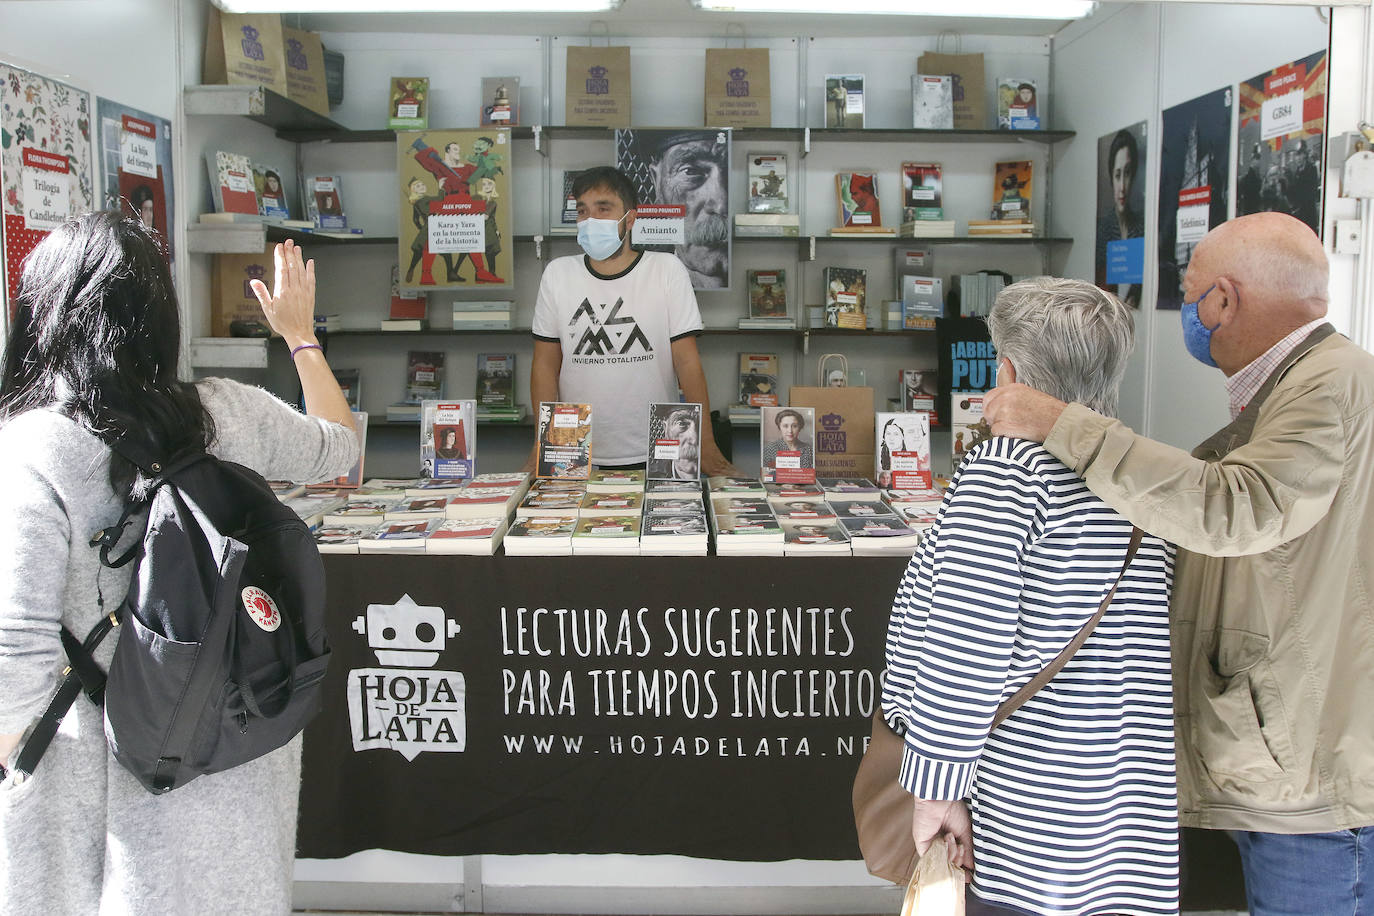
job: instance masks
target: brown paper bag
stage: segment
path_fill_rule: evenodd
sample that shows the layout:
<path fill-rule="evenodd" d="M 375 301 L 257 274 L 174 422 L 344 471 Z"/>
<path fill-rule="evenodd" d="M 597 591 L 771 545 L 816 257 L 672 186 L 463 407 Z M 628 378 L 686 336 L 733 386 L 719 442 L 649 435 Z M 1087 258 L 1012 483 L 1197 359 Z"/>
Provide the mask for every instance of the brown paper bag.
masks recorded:
<path fill-rule="evenodd" d="M 920 860 L 909 883 L 904 898 L 901 916 L 964 916 L 966 911 L 964 879 L 961 871 L 950 863 L 947 843 L 937 839 Z"/>
<path fill-rule="evenodd" d="M 564 124 L 587 126 L 629 127 L 631 123 L 631 79 L 630 50 L 628 46 L 568 46 L 567 51 Z"/>
<path fill-rule="evenodd" d="M 283 96 L 289 95 L 280 14 L 223 14 L 209 4 L 202 81 L 207 84 L 260 85 Z"/>
<path fill-rule="evenodd" d="M 959 129 L 989 129 L 985 92 L 984 59 L 982 53 L 956 54 L 927 52 L 918 57 L 917 72 L 924 75 L 948 75 L 952 77 L 954 108 L 954 128 Z"/>
<path fill-rule="evenodd" d="M 211 333 L 216 337 L 232 337 L 230 325 L 235 320 L 257 321 L 267 325 L 259 303 L 249 283 L 250 279 L 261 279 L 270 286 L 274 270 L 272 245 L 261 254 L 214 254 L 212 270 Z"/>
<path fill-rule="evenodd" d="M 768 49 L 727 48 L 706 50 L 704 124 L 710 127 L 771 128 L 771 105 Z"/>
<path fill-rule="evenodd" d="M 868 478 L 872 476 L 875 458 L 875 429 L 874 390 L 870 387 L 809 387 L 795 386 L 790 389 L 789 402 L 790 406 L 808 406 L 815 409 L 815 464 L 818 477 L 837 478 Z"/>
<path fill-rule="evenodd" d="M 282 26 L 282 32 L 285 48 L 285 69 L 289 98 L 307 108 L 325 117 L 330 115 L 322 42 L 318 34 L 304 30 Z"/>

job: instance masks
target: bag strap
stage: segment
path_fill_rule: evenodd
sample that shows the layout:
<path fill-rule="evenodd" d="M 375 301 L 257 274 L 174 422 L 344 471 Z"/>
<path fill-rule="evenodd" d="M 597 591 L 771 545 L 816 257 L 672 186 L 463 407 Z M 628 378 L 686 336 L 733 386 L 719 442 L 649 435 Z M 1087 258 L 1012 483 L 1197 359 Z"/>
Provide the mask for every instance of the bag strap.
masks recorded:
<path fill-rule="evenodd" d="M 121 555 L 112 560 L 110 555 L 134 516 L 150 503 L 153 495 L 169 478 L 195 462 L 209 457 L 203 450 L 192 448 L 175 455 L 165 465 L 150 452 L 130 440 L 111 437 L 104 440 L 111 449 L 136 466 L 151 479 L 141 499 L 126 499 L 119 519 L 115 524 L 95 532 L 88 545 L 99 549 L 101 563 L 108 568 L 119 568 L 125 566 L 137 556 L 141 543 L 135 542 Z"/>
<path fill-rule="evenodd" d="M 1088 638 L 1104 616 L 1126 571 L 1133 559 L 1141 542 L 1143 533 L 1139 527 L 1133 527 L 1132 536 L 1121 569 L 1111 587 L 1103 598 L 1097 612 L 1085 623 L 1074 637 L 1058 655 L 1039 673 L 1017 692 L 998 707 L 992 723 L 993 730 L 1057 675 Z"/>
<path fill-rule="evenodd" d="M 70 662 L 43 713 L 13 760 L 12 770 L 17 779 L 28 779 L 44 755 L 67 713 L 79 694 L 84 691 L 93 704 L 100 706 L 103 702 L 106 676 L 94 661 L 92 652 L 112 629 L 119 624 L 117 614 L 109 613 L 91 629 L 83 643 L 78 641 L 64 626 L 61 631 L 62 642 Z"/>

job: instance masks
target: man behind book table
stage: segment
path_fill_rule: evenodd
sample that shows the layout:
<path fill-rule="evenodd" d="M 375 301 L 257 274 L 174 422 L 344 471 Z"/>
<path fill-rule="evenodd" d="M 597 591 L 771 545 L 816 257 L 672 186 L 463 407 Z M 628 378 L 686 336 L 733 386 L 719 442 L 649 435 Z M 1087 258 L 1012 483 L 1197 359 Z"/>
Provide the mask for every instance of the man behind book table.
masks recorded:
<path fill-rule="evenodd" d="M 679 387 L 687 403 L 701 403 L 704 417 L 710 417 L 709 394 L 696 343 L 703 324 L 686 267 L 671 253 L 635 250 L 628 242 L 638 200 L 632 183 L 617 168 L 599 167 L 583 171 L 573 183 L 572 196 L 577 201 L 578 241 L 585 255 L 559 257 L 548 264 L 541 279 L 533 322 L 534 349 L 530 381 L 531 403 L 558 402 L 590 403 L 593 407 L 592 462 L 599 467 L 643 467 L 646 461 L 649 403 L 677 402 Z M 738 474 L 718 449 L 709 423 L 701 423 L 701 470 L 706 476 Z M 535 466 L 533 450 L 526 468 Z"/>

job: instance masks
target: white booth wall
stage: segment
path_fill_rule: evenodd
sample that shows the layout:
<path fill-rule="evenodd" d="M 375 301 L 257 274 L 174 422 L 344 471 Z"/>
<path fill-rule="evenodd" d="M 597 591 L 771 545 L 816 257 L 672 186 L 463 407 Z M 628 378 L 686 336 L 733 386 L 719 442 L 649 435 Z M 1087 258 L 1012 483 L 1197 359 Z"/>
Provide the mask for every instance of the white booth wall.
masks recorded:
<path fill-rule="evenodd" d="M 1184 349 L 1178 310 L 1154 310 L 1158 279 L 1157 231 L 1162 110 L 1327 48 L 1331 9 L 1217 4 L 1149 3 L 1105 5 L 1093 16 L 1065 28 L 1054 40 L 1054 90 L 1056 126 L 1077 131 L 1074 141 L 1067 145 L 1056 174 L 1054 209 L 1062 228 L 1077 238 L 1067 262 L 1069 276 L 1092 277 L 1098 165 L 1097 138 L 1143 120 L 1148 122 L 1146 152 L 1146 254 L 1142 306 L 1136 316 L 1136 347 L 1122 391 L 1121 419 L 1133 428 L 1158 440 L 1189 449 L 1230 421 L 1222 374 L 1193 360 Z M 1332 270 L 1332 321 L 1343 333 L 1349 330 L 1356 257 L 1336 254 L 1327 243 Z M 1348 87 L 1340 86 L 1334 59 L 1327 93 L 1332 103 L 1328 136 L 1354 128 L 1359 116 Z M 1326 162 L 1327 240 L 1334 214 L 1350 215 L 1351 203 L 1336 198 L 1339 169 Z M 1236 195 L 1235 131 L 1239 104 L 1233 105 L 1229 208 L 1234 216 Z M 1351 19 L 1363 19 L 1363 10 L 1337 10 Z"/>
<path fill-rule="evenodd" d="M 990 79 L 1007 67 L 1049 80 L 1054 126 L 1079 132 L 1056 153 L 1052 232 L 1078 239 L 1054 270 L 1090 278 L 1095 220 L 1096 137 L 1140 120 L 1149 121 L 1147 242 L 1155 238 L 1160 110 L 1325 47 L 1329 28 L 1312 8 L 1169 4 L 1106 4 L 1093 17 L 1064 30 L 1050 45 L 1043 39 L 966 36 L 963 49 L 987 53 Z M 853 862 L 739 863 L 666 856 L 475 856 L 462 859 L 370 851 L 339 860 L 298 861 L 299 905 L 560 912 L 876 912 L 895 909 L 895 894 Z M 240 119 L 187 119 L 181 115 L 180 85 L 198 82 L 206 11 L 201 0 L 0 0 L 0 58 L 172 120 L 181 152 L 176 182 L 178 250 L 185 252 L 184 223 L 208 204 L 202 152 L 216 143 L 278 161 L 294 173 L 293 153 L 266 128 Z M 435 124 L 471 124 L 478 77 L 499 72 L 522 75 L 522 105 L 537 112 L 550 94 L 553 124 L 561 120 L 562 85 L 539 86 L 542 50 L 527 35 L 481 42 L 508 65 L 466 63 L 462 37 L 338 33 L 325 40 L 348 55 L 348 98 L 335 117 L 349 127 L 374 127 L 386 76 L 423 69 L 451 94 L 436 91 Z M 1176 312 L 1154 312 L 1155 248 L 1147 243 L 1145 290 L 1138 319 L 1138 347 L 1122 396 L 1123 419 L 1164 441 L 1190 446 L 1226 420 L 1220 376 L 1192 362 L 1182 348 Z M 634 39 L 636 123 L 699 124 L 700 39 Z M 311 153 L 310 168 L 346 170 L 358 180 L 344 186 L 361 224 L 382 235 L 395 225 L 388 182 L 367 180 L 391 173 L 393 149 L 385 144 L 354 144 Z M 934 38 L 916 36 L 876 40 L 830 39 L 806 48 L 808 81 L 829 69 L 899 69 L 903 79 Z M 1335 10 L 1347 27 L 1333 38 L 1330 135 L 1354 127 L 1369 92 L 1361 55 L 1353 64 L 1341 49 L 1365 48 L 1368 10 Z M 828 173 L 847 166 L 880 168 L 889 183 L 903 153 L 867 147 L 853 157 L 828 152 L 809 166 L 808 198 L 829 202 Z M 178 258 L 186 336 L 208 333 L 209 257 Z M 773 38 L 775 124 L 797 124 L 797 57 L 803 53 L 792 38 Z M 1357 267 L 1353 257 L 1333 254 L 1333 320 L 1342 331 L 1350 325 Z M 528 325 L 539 264 L 527 251 L 518 265 L 516 324 Z M 735 347 L 706 356 L 714 404 L 728 404 Z M 856 342 L 860 357 L 886 376 L 906 355 L 880 340 Z M 701 296 L 707 325 L 733 324 L 742 293 Z M 947 182 L 979 188 L 987 164 L 977 155 L 968 161 L 946 160 Z M 1353 204 L 1334 200 L 1335 171 L 1327 169 L 1327 221 L 1353 215 Z M 357 284 L 338 283 L 324 273 L 321 298 L 357 298 Z M 900 100 L 885 89 L 873 104 L 899 127 Z M 827 204 L 819 204 L 806 229 L 821 233 L 828 222 Z M 517 209 L 517 233 L 526 233 L 537 204 Z M 556 193 L 531 164 L 529 177 L 547 198 Z M 386 283 L 375 279 L 361 288 L 369 299 L 382 296 Z M 574 149 L 567 169 L 603 154 Z M 812 262 L 803 282 L 817 288 L 820 262 Z M 385 266 L 393 255 L 389 250 L 368 256 Z M 736 284 L 744 267 L 737 248 Z M 895 185 L 879 190 L 895 201 Z M 862 68 L 843 64 L 861 55 Z"/>

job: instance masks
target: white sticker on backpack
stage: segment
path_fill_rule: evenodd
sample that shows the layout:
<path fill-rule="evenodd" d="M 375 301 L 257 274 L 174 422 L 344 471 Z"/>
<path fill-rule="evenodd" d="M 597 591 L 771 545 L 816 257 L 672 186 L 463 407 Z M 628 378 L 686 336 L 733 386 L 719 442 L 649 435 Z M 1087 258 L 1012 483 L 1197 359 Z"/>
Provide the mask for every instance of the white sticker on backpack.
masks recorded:
<path fill-rule="evenodd" d="M 262 629 L 269 632 L 274 631 L 281 625 L 281 615 L 273 599 L 264 591 L 257 587 L 251 586 L 243 589 L 241 599 L 244 606 L 251 619 Z"/>

